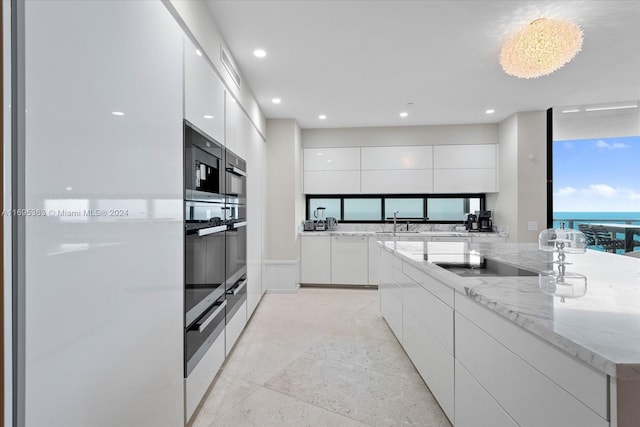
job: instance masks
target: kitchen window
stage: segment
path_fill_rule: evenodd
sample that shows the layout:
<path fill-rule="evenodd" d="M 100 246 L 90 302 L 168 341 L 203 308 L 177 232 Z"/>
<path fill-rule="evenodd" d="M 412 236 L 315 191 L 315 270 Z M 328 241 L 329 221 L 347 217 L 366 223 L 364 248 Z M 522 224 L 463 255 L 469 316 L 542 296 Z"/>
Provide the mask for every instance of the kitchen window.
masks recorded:
<path fill-rule="evenodd" d="M 380 223 L 389 222 L 394 212 L 398 212 L 398 216 L 403 222 L 426 223 L 463 223 L 466 214 L 485 209 L 485 194 L 462 194 L 384 195 L 347 195 L 343 196 L 329 195 L 306 195 L 306 219 L 313 220 L 315 210 L 319 207 L 325 207 L 325 217 L 334 217 L 344 223 Z"/>

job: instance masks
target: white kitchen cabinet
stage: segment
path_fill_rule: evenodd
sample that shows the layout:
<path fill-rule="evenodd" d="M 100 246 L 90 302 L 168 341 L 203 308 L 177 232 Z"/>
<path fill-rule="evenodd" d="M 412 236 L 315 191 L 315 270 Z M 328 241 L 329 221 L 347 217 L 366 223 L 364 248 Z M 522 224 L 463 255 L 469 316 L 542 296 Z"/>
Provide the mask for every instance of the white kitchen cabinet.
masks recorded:
<path fill-rule="evenodd" d="M 432 169 L 433 161 L 433 150 L 432 146 L 392 146 L 388 147 L 361 147 L 361 168 L 363 171 L 368 170 L 419 170 Z"/>
<path fill-rule="evenodd" d="M 243 159 L 246 159 L 247 153 L 247 141 L 250 137 L 252 130 L 252 126 L 248 118 L 238 103 L 228 91 L 225 95 L 225 147 Z"/>
<path fill-rule="evenodd" d="M 433 192 L 438 193 L 485 193 L 498 191 L 497 182 L 497 169 L 477 169 L 434 169 L 433 174 Z"/>
<path fill-rule="evenodd" d="M 301 236 L 301 275 L 300 282 L 314 284 L 331 284 L 331 236 L 327 235 L 321 235 L 315 236 Z"/>
<path fill-rule="evenodd" d="M 433 164 L 434 169 L 495 169 L 497 165 L 497 144 L 475 144 L 473 145 L 437 145 L 433 147 Z"/>
<path fill-rule="evenodd" d="M 366 236 L 333 236 L 331 239 L 331 283 L 333 284 L 368 285 L 368 241 Z"/>
<path fill-rule="evenodd" d="M 26 346 L 16 360 L 24 371 L 14 379 L 22 392 L 14 397 L 24 409 L 24 418 L 16 417 L 18 425 L 79 427 L 90 426 L 184 426 L 184 360 L 183 172 L 182 151 L 183 127 L 183 32 L 162 1 L 27 1 L 14 3 L 24 6 L 24 46 L 11 53 L 24 54 L 24 95 L 25 121 L 14 129 L 24 136 L 25 183 L 18 193 L 28 208 L 76 211 L 115 208 L 129 214 L 108 217 L 76 216 L 29 216 L 24 219 L 24 233 L 13 236 L 21 242 L 26 270 L 20 296 L 22 322 L 14 337 Z M 5 20 L 10 13 L 2 3 Z"/>
<path fill-rule="evenodd" d="M 225 338 L 225 354 L 228 356 L 247 323 L 247 304 L 245 301 L 232 317 L 226 319 Z"/>
<path fill-rule="evenodd" d="M 609 422 L 566 391 L 555 382 L 530 365 L 493 337 L 460 314 L 456 313 L 455 322 L 456 333 L 455 338 L 456 359 L 520 426 L 566 426 L 571 425 L 589 427 L 602 427 L 609 426 Z M 606 393 L 606 383 L 603 383 L 602 392 Z"/>
<path fill-rule="evenodd" d="M 265 232 L 264 228 L 266 207 L 263 203 L 263 196 L 266 171 L 266 144 L 257 130 L 251 126 L 249 137 L 247 141 L 247 211 L 247 275 L 248 279 L 247 288 L 247 317 L 250 318 L 263 295 L 263 270 L 264 238 Z"/>
<path fill-rule="evenodd" d="M 495 427 L 517 427 L 518 425 L 477 381 L 473 377 L 460 363 L 455 361 L 455 427 L 478 427 L 480 420 L 483 425 Z"/>
<path fill-rule="evenodd" d="M 414 313 L 403 301 L 402 331 L 402 345 L 423 379 L 449 419 L 454 420 L 454 359 L 453 354 L 446 350 L 435 336 L 419 321 Z M 453 313 L 450 318 L 440 319 L 440 323 L 448 322 L 453 327 Z M 453 339 L 453 333 L 450 338 Z"/>
<path fill-rule="evenodd" d="M 360 171 L 304 171 L 304 194 L 360 194 Z"/>
<path fill-rule="evenodd" d="M 184 37 L 185 50 L 184 55 L 184 110 L 185 118 L 203 132 L 224 145 L 224 127 L 225 123 L 224 104 L 225 88 L 202 53 L 188 38 Z"/>
<path fill-rule="evenodd" d="M 471 242 L 471 237 L 469 236 L 432 236 L 431 239 L 432 242 Z"/>
<path fill-rule="evenodd" d="M 303 188 L 305 194 L 359 194 L 361 190 L 360 177 L 360 147 L 350 148 L 338 148 L 304 149 L 303 153 L 304 159 L 304 171 Z"/>
<path fill-rule="evenodd" d="M 310 148 L 304 149 L 303 155 L 304 157 L 304 171 L 343 171 L 347 170 L 356 171 L 360 171 L 360 147 L 347 147 L 345 148 L 319 148 L 321 149 Z"/>
<path fill-rule="evenodd" d="M 403 329 L 402 324 L 403 320 L 402 315 L 402 309 L 401 290 L 399 285 L 395 283 L 390 274 L 386 271 L 381 269 L 380 274 L 380 278 L 379 293 L 381 314 L 400 343 L 403 341 L 402 337 Z"/>
<path fill-rule="evenodd" d="M 204 396 L 215 376 L 224 362 L 226 356 L 225 351 L 225 334 L 224 331 L 218 336 L 202 358 L 195 367 L 187 379 L 185 379 L 185 407 L 186 411 L 185 418 L 185 426 L 193 415 L 197 407 Z"/>
<path fill-rule="evenodd" d="M 433 192 L 438 193 L 485 193 L 498 191 L 497 182 L 497 144 L 478 144 L 476 145 L 444 145 L 434 146 L 433 157 L 434 161 L 433 182 Z"/>
<path fill-rule="evenodd" d="M 364 194 L 401 194 L 420 193 L 420 194 L 433 192 L 433 171 L 430 169 L 426 170 L 363 170 L 361 173 L 361 192 Z"/>

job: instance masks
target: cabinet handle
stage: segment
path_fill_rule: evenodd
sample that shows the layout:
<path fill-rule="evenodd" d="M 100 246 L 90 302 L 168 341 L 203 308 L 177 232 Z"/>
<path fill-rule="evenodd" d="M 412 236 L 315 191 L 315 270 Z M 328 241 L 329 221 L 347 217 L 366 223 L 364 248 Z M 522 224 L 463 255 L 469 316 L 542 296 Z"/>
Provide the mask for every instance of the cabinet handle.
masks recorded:
<path fill-rule="evenodd" d="M 198 236 L 203 236 L 225 231 L 227 228 L 226 224 L 221 226 L 211 227 L 205 228 L 198 230 Z"/>
<path fill-rule="evenodd" d="M 241 222 L 233 223 L 233 228 L 235 229 L 247 226 L 247 221 L 245 221 Z"/>
<path fill-rule="evenodd" d="M 204 320 L 202 322 L 195 324 L 198 328 L 198 332 L 202 332 L 226 306 L 228 301 L 224 300 L 215 311 Z"/>
<path fill-rule="evenodd" d="M 236 288 L 228 290 L 226 293 L 230 295 L 237 295 L 238 292 L 247 285 L 248 279 L 244 279 L 244 281 L 239 285 Z"/>
<path fill-rule="evenodd" d="M 226 170 L 228 172 L 239 176 L 246 177 L 247 175 L 247 173 L 238 168 L 234 166 L 232 167 L 227 167 Z"/>

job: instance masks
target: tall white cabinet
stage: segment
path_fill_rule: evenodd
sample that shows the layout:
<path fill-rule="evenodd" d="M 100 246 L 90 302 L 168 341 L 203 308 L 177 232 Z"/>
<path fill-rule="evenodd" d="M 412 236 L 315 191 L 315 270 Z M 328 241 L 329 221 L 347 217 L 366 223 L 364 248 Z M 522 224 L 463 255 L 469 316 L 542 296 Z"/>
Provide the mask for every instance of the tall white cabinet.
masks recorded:
<path fill-rule="evenodd" d="M 184 422 L 183 381 L 183 284 L 182 167 L 183 39 L 181 30 L 162 2 L 46 2 L 24 1 L 25 15 L 26 113 L 24 150 L 26 173 L 25 208 L 46 210 L 47 216 L 27 216 L 25 226 L 24 328 L 17 333 L 24 342 L 24 371 L 18 378 L 24 385 L 24 412 L 23 426 L 111 426 L 115 425 L 182 426 Z M 88 210 L 99 210 L 106 214 L 94 217 Z"/>
<path fill-rule="evenodd" d="M 222 144 L 225 143 L 224 135 L 225 129 L 225 88 L 204 55 L 189 39 L 185 36 L 184 67 L 185 76 L 184 83 L 184 113 L 186 119 L 202 131 Z"/>

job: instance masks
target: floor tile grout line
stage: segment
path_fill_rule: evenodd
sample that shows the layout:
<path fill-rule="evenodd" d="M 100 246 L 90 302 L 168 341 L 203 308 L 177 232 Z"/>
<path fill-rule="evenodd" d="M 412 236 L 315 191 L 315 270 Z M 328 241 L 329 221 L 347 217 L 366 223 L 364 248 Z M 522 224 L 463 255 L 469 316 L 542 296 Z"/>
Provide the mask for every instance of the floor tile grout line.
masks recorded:
<path fill-rule="evenodd" d="M 267 390 L 283 395 L 298 401 L 307 405 L 309 405 L 340 416 L 351 420 L 361 424 L 365 426 L 374 427 L 372 425 L 344 414 L 340 413 L 330 409 L 299 398 L 295 396 L 292 396 L 284 392 L 268 387 L 266 384 L 262 387 Z"/>

